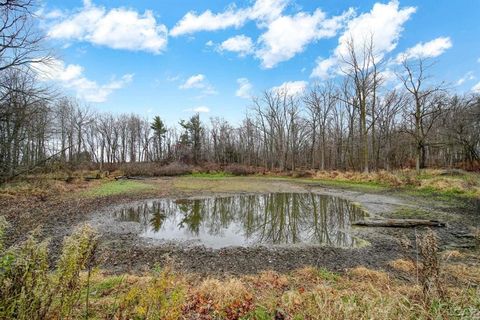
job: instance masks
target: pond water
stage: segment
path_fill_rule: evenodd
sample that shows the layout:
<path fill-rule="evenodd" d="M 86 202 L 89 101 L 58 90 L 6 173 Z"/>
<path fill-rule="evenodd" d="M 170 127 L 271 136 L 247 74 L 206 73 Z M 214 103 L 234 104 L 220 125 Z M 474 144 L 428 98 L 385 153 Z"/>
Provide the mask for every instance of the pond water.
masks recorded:
<path fill-rule="evenodd" d="M 113 213 L 116 220 L 140 223 L 142 230 L 140 236 L 168 241 L 177 241 L 203 245 L 212 248 L 221 248 L 230 246 L 279 245 L 305 244 L 344 247 L 356 247 L 361 241 L 349 234 L 351 222 L 362 218 L 365 214 L 361 209 L 344 199 L 331 196 L 308 193 L 271 193 L 269 194 L 239 195 L 193 199 L 166 199 L 150 200 L 119 209 Z"/>

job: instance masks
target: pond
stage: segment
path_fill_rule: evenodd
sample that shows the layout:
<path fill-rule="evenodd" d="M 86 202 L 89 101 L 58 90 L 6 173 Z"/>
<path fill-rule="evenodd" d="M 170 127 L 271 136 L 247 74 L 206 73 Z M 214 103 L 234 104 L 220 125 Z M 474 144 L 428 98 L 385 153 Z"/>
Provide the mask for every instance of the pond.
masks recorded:
<path fill-rule="evenodd" d="M 268 193 L 270 194 L 240 195 L 202 198 L 198 199 L 166 199 L 150 200 L 116 210 L 113 214 L 116 220 L 140 223 L 142 231 L 139 236 L 167 241 L 184 242 L 202 245 L 212 248 L 220 248 L 232 246 L 248 246 L 263 245 L 267 246 L 304 244 L 343 247 L 357 247 L 361 241 L 349 234 L 351 223 L 365 216 L 365 212 L 345 199 L 331 196 L 311 193 Z"/>

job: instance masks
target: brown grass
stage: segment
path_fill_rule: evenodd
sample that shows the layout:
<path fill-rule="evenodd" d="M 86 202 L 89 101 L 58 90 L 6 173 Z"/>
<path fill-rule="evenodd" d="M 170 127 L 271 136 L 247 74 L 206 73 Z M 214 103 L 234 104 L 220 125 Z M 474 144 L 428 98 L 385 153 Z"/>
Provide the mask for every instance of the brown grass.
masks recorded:
<path fill-rule="evenodd" d="M 402 259 L 395 259 L 397 260 L 390 261 L 389 264 L 391 267 L 397 270 L 409 273 L 415 272 L 416 268 L 415 264 L 411 261 Z"/>
<path fill-rule="evenodd" d="M 40 178 L 24 180 L 4 185 L 0 188 L 0 198 L 8 199 L 25 198 L 33 198 L 41 200 L 44 200 L 48 197 L 84 190 L 95 184 L 86 182 L 80 179 L 76 179 L 69 182 L 41 177 Z"/>
<path fill-rule="evenodd" d="M 129 307 L 124 309 L 123 318 L 154 319 L 145 315 L 147 305 L 154 305 L 155 297 L 165 303 L 156 307 L 161 314 L 170 315 L 169 319 L 273 319 L 274 317 L 286 319 L 391 319 L 408 318 L 412 319 L 455 318 L 473 318 L 480 313 L 480 298 L 478 286 L 480 282 L 480 268 L 461 264 L 447 266 L 444 271 L 450 280 L 446 285 L 446 295 L 442 300 L 434 299 L 426 301 L 422 292 L 422 287 L 407 280 L 399 280 L 383 271 L 373 270 L 360 266 L 347 271 L 343 276 L 312 267 L 302 268 L 287 274 L 268 271 L 255 275 L 236 277 L 199 279 L 193 275 L 184 275 L 166 270 L 167 274 L 155 277 L 163 280 L 152 286 L 152 276 L 137 276 L 125 275 L 121 282 L 104 290 L 97 296 L 93 297 L 92 307 L 95 317 L 104 318 L 108 314 L 120 314 L 116 308 L 122 307 L 122 301 L 128 301 Z M 411 271 L 412 266 L 408 261 L 396 260 L 389 264 L 404 271 Z M 93 277 L 94 287 L 106 287 L 102 283 L 111 282 L 111 277 Z M 140 297 L 147 294 L 150 298 Z M 173 306 L 172 300 L 178 304 Z"/>

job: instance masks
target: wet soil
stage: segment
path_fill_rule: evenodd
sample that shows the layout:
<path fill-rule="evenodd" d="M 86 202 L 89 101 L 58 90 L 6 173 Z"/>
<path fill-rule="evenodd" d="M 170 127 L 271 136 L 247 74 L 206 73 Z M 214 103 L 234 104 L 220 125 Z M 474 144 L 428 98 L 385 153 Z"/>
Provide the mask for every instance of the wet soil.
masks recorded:
<path fill-rule="evenodd" d="M 214 180 L 194 178 L 164 178 L 143 180 L 154 187 L 151 191 L 96 198 L 75 194 L 51 196 L 46 198 L 0 199 L 1 214 L 6 216 L 11 226 L 7 236 L 7 246 L 24 240 L 29 231 L 41 226 L 42 236 L 50 239 L 50 249 L 54 257 L 58 255 L 63 238 L 81 223 L 89 223 L 98 228 L 100 236 L 98 259 L 101 268 L 113 273 L 148 271 L 157 264 L 174 263 L 178 269 L 203 275 L 233 275 L 254 273 L 265 270 L 285 272 L 304 266 L 324 267 L 330 270 L 340 271 L 360 265 L 373 268 L 389 269 L 387 262 L 414 253 L 405 251 L 399 243 L 399 239 L 406 237 L 413 239 L 425 229 L 379 228 L 357 227 L 353 229 L 354 235 L 370 243 L 362 248 L 337 248 L 316 246 L 268 247 L 231 247 L 219 249 L 211 249 L 200 246 L 190 246 L 177 243 L 162 243 L 138 237 L 138 226 L 133 223 L 122 224 L 106 223 L 104 219 L 114 209 L 134 201 L 167 197 L 177 197 L 208 196 L 258 192 L 311 192 L 342 197 L 358 204 L 374 217 L 390 216 L 397 211 L 405 208 L 428 213 L 447 222 L 447 228 L 436 228 L 442 248 L 479 250 L 471 229 L 480 227 L 480 216 L 478 203 L 464 203 L 460 209 L 428 199 L 411 196 L 393 191 L 371 192 L 326 188 L 318 185 L 258 178 L 233 178 Z"/>

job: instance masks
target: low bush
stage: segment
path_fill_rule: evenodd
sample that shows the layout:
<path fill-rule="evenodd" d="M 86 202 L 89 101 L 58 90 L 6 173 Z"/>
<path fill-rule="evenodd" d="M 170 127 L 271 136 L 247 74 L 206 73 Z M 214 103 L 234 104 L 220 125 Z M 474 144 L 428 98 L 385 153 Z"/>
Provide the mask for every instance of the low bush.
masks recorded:
<path fill-rule="evenodd" d="M 78 307 L 81 291 L 88 283 L 88 279 L 80 278 L 80 272 L 87 269 L 91 271 L 97 240 L 96 234 L 93 229 L 86 225 L 75 230 L 71 236 L 65 238 L 62 253 L 53 271 L 49 267 L 48 240 L 38 241 L 39 229 L 32 232 L 25 241 L 17 245 L 5 249 L 0 244 L 0 319 L 26 319 L 30 320 L 54 318 L 59 319 L 70 318 L 74 309 Z M 0 236 L 4 233 L 7 225 L 3 217 L 0 217 Z"/>
<path fill-rule="evenodd" d="M 152 162 L 150 163 L 128 163 L 121 166 L 120 169 L 125 175 L 130 176 L 143 176 L 147 177 L 162 176 L 176 176 L 188 174 L 192 173 L 194 171 L 194 167 L 190 165 L 185 164 L 178 162 L 173 162 L 167 165 L 163 165 L 159 163 Z"/>
<path fill-rule="evenodd" d="M 240 176 L 244 176 L 248 175 L 265 173 L 265 169 L 256 167 L 238 164 L 230 164 L 224 168 L 224 172 L 234 175 Z"/>

